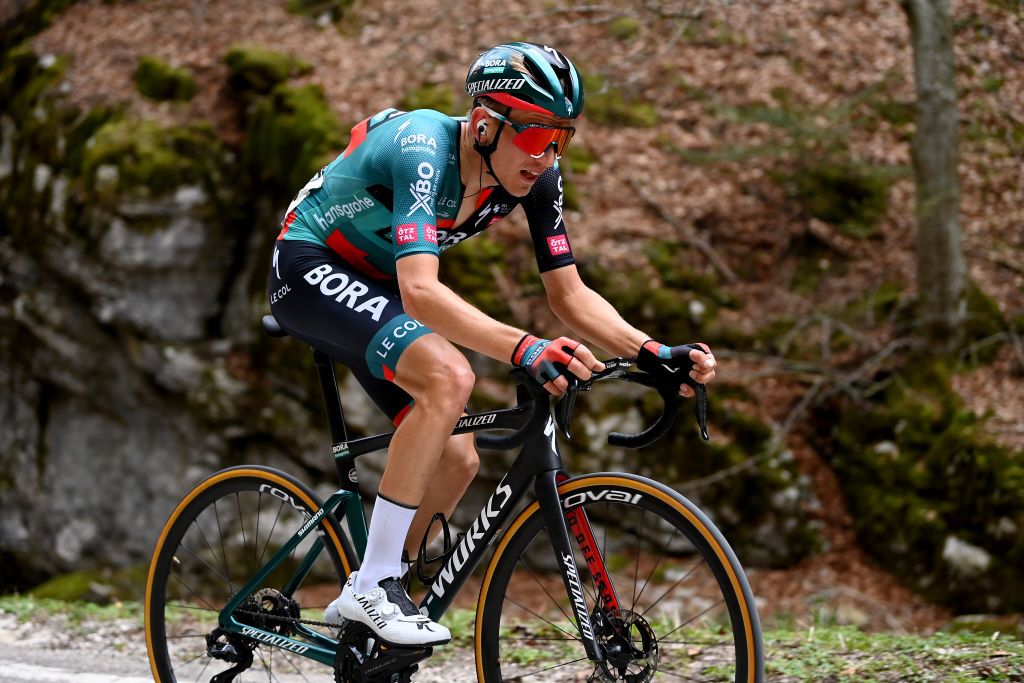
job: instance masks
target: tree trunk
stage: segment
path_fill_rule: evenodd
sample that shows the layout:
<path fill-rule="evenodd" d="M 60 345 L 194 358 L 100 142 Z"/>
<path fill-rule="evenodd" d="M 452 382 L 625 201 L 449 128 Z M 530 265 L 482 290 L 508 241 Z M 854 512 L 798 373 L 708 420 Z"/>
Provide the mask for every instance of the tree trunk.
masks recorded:
<path fill-rule="evenodd" d="M 932 334 L 947 352 L 956 346 L 966 311 L 965 283 L 966 277 L 959 222 L 958 145 L 958 115 L 954 76 L 953 34 L 948 0 L 900 0 L 910 24 L 917 97 L 917 113 L 916 130 L 912 146 L 916 186 L 918 284 L 922 314 Z"/>

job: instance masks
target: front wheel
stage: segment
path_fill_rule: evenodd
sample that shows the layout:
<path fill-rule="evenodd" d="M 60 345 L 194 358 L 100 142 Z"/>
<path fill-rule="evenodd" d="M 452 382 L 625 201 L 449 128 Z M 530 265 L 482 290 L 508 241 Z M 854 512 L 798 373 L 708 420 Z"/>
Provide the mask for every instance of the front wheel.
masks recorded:
<path fill-rule="evenodd" d="M 588 660 L 548 538 L 538 503 L 531 504 L 512 522 L 488 565 L 478 603 L 475 641 L 477 674 L 480 681 L 627 681 L 641 683 L 652 680 L 763 682 L 763 645 L 758 614 L 745 573 L 725 539 L 698 508 L 673 490 L 643 477 L 607 472 L 566 480 L 559 485 L 559 495 L 570 526 L 580 581 L 595 638 L 604 651 L 604 662 Z"/>
<path fill-rule="evenodd" d="M 338 594 L 356 559 L 332 515 L 315 516 L 324 504 L 300 481 L 270 468 L 247 466 L 220 471 L 197 485 L 173 511 L 155 547 L 148 577 L 145 610 L 146 637 L 153 678 L 159 683 L 192 681 L 233 680 L 247 671 L 258 680 L 283 675 L 323 674 L 322 665 L 309 660 L 313 644 L 328 645 L 332 629 L 301 623 L 322 620 L 324 607 Z M 275 566 L 232 615 L 239 621 L 270 633 L 257 640 L 220 629 L 221 611 L 262 568 L 275 562 Z M 290 554 L 282 551 L 286 543 L 310 522 L 314 524 Z M 285 637 L 308 644 L 281 647 Z"/>

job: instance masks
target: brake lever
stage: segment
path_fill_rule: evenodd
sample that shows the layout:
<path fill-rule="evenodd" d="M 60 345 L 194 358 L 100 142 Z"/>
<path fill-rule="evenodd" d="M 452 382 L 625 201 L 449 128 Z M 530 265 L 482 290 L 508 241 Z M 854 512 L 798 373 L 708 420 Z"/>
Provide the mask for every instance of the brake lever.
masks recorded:
<path fill-rule="evenodd" d="M 570 425 L 578 393 L 591 390 L 594 382 L 604 379 L 623 377 L 630 374 L 626 371 L 636 360 L 632 358 L 612 358 L 604 362 L 604 370 L 593 372 L 589 380 L 584 380 L 572 375 L 565 375 L 569 385 L 555 408 L 555 421 L 561 433 L 567 440 L 571 440 Z"/>

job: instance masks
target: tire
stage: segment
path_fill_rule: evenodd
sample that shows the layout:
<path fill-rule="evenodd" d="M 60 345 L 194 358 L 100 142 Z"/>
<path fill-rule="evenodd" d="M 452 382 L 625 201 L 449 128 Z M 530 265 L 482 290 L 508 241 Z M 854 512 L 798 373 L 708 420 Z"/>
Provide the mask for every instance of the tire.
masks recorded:
<path fill-rule="evenodd" d="M 477 612 L 475 639 L 477 673 L 479 681 L 592 681 L 625 680 L 637 683 L 650 680 L 734 681 L 738 683 L 761 683 L 764 679 L 763 645 L 757 609 L 745 573 L 722 535 L 696 506 L 669 488 L 643 477 L 617 473 L 601 473 L 565 480 L 558 488 L 565 512 L 583 508 L 618 598 L 619 613 L 596 607 L 597 587 L 578 546 L 574 553 L 595 636 L 608 652 L 618 652 L 603 666 L 587 659 L 561 577 L 555 570 L 555 561 L 538 502 L 532 503 L 512 522 L 490 560 L 482 583 Z"/>
<path fill-rule="evenodd" d="M 287 474 L 264 467 L 246 466 L 222 470 L 203 481 L 187 494 L 168 519 L 156 544 L 148 576 L 145 603 L 145 629 L 152 674 L 157 683 L 208 680 L 234 664 L 207 656 L 207 636 L 217 628 L 218 611 L 274 554 L 323 504 L 308 487 Z M 260 590 L 261 596 L 251 608 L 272 614 L 322 621 L 324 607 L 338 595 L 349 573 L 357 566 L 356 557 L 333 515 L 327 514 L 316 521 L 317 532 L 307 534 L 289 557 L 267 577 Z M 295 654 L 236 635 L 231 645 L 240 650 L 246 647 L 254 654 L 250 672 L 259 680 L 272 680 L 277 674 L 325 673 L 322 665 Z M 316 540 L 322 540 L 325 552 L 320 552 L 311 569 L 293 593 L 282 598 L 281 589 Z M 332 635 L 326 627 L 314 628 L 324 635 Z M 279 620 L 267 628 L 284 628 Z"/>

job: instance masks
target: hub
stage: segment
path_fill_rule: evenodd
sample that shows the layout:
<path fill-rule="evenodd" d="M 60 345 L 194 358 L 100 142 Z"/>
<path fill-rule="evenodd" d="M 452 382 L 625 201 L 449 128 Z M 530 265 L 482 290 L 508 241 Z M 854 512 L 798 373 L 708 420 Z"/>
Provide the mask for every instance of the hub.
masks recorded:
<path fill-rule="evenodd" d="M 654 677 L 660 656 L 656 635 L 649 623 L 638 613 L 628 610 L 615 610 L 608 612 L 598 612 L 593 615 L 593 621 L 598 642 L 604 647 L 605 658 L 600 664 L 604 676 L 603 680 L 624 681 L 631 683 L 645 683 Z"/>

